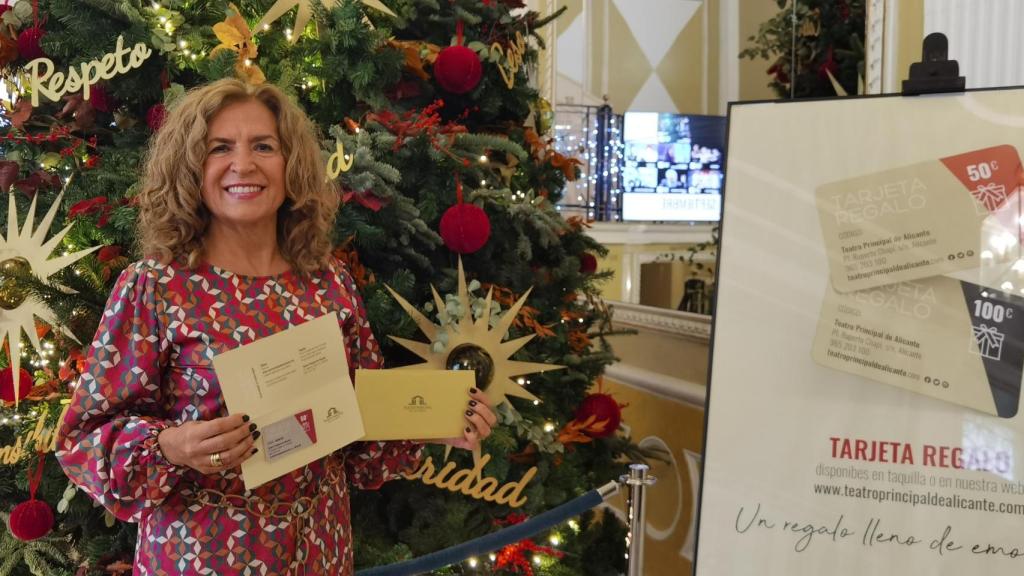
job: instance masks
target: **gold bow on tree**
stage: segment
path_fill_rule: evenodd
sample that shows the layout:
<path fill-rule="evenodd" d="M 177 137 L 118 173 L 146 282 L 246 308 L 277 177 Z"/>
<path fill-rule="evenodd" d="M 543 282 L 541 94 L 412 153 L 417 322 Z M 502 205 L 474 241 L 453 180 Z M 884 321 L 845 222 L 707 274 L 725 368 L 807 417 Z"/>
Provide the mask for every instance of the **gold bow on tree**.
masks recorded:
<path fill-rule="evenodd" d="M 218 23 L 213 26 L 213 31 L 221 43 L 210 52 L 211 56 L 222 50 L 231 50 L 238 54 L 235 68 L 237 75 L 248 83 L 256 85 L 264 83 L 266 79 L 261 69 L 253 61 L 257 55 L 257 48 L 253 41 L 253 34 L 236 6 L 232 2 L 229 6 L 229 13 L 224 22 Z"/>

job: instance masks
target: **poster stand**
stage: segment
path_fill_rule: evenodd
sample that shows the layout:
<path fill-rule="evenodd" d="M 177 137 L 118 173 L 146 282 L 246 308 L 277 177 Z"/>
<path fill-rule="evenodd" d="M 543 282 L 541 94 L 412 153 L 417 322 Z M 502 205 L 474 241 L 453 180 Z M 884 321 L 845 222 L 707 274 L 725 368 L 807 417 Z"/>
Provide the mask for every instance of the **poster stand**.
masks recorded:
<path fill-rule="evenodd" d="M 935 34 L 924 40 L 922 61 L 912 65 L 901 94 L 788 102 L 747 102 L 730 105 L 728 176 L 722 226 L 694 560 L 695 576 L 809 576 L 1017 574 L 1024 551 L 1019 529 L 1024 512 L 1024 411 L 1018 411 L 1024 375 L 1024 235 L 1019 233 L 1024 193 L 1019 177 L 1024 138 L 1023 87 L 967 90 L 957 62 L 947 59 L 947 38 Z"/>

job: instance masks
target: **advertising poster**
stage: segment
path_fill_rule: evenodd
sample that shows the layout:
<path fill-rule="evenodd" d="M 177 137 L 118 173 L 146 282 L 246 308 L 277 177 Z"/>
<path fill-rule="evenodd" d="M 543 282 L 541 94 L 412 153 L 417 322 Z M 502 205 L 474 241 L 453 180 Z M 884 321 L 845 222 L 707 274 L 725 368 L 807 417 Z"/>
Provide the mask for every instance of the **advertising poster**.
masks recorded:
<path fill-rule="evenodd" d="M 1024 261 L 1022 257 L 1021 156 L 1024 152 L 1024 89 L 1006 89 L 914 97 L 894 96 L 732 106 L 706 436 L 695 571 L 697 575 L 1016 575 L 1024 573 L 1024 460 L 1024 414 L 1020 402 L 1024 347 Z"/>

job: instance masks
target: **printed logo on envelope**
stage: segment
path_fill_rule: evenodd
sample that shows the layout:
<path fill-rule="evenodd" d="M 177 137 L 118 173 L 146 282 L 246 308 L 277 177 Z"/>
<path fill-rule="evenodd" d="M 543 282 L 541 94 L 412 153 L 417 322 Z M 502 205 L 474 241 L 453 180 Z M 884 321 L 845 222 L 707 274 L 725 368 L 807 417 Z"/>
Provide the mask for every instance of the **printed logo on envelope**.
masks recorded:
<path fill-rule="evenodd" d="M 916 392 L 1004 418 L 1016 416 L 1019 407 L 1024 357 L 1024 298 L 944 276 L 940 276 L 841 294 L 827 287 L 813 347 L 813 360 L 824 366 Z"/>
<path fill-rule="evenodd" d="M 815 195 L 828 258 L 833 288 L 842 293 L 978 267 L 984 259 L 989 264 L 1013 259 L 1011 248 L 1019 244 L 1020 195 L 1019 190 L 1020 159 L 1015 147 L 1002 145 L 976 151 L 827 184 L 820 187 Z"/>
<path fill-rule="evenodd" d="M 432 409 L 430 405 L 422 395 L 414 395 L 404 407 L 406 412 L 421 413 L 428 411 Z"/>

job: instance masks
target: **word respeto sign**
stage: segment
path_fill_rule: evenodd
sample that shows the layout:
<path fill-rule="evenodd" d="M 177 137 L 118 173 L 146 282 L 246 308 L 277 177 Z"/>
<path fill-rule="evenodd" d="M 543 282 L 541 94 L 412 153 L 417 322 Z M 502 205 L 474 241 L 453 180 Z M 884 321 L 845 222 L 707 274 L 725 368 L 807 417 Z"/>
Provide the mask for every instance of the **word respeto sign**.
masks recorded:
<path fill-rule="evenodd" d="M 84 62 L 63 72 L 55 72 L 55 64 L 49 58 L 38 58 L 28 63 L 25 68 L 30 78 L 31 101 L 33 106 L 38 106 L 42 96 L 51 101 L 57 102 L 66 94 L 82 91 L 84 100 L 90 100 L 92 86 L 102 80 L 108 80 L 118 75 L 127 73 L 134 69 L 139 68 L 152 53 L 151 49 L 141 42 L 130 48 L 124 46 L 124 36 L 118 36 L 114 50 L 95 60 Z"/>

